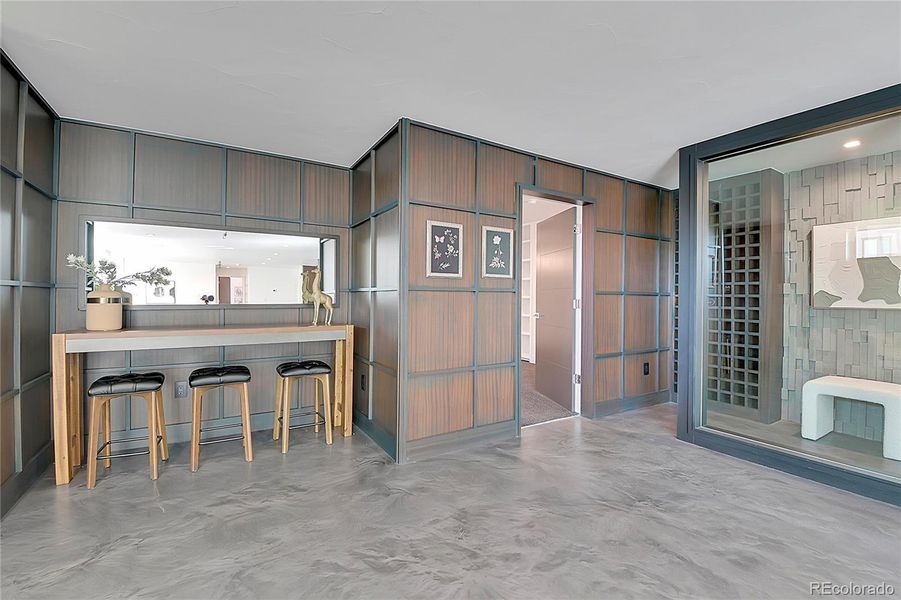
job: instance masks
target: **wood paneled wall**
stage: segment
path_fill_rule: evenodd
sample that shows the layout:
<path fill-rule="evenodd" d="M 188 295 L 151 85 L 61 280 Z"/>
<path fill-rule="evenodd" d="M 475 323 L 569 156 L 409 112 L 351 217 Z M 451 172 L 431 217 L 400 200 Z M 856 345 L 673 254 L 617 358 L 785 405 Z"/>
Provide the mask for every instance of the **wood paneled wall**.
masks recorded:
<path fill-rule="evenodd" d="M 514 229 L 518 228 L 517 183 L 534 183 L 534 157 L 462 136 L 410 123 L 409 130 L 408 215 L 407 237 L 409 250 L 405 262 L 408 284 L 408 315 L 404 338 L 407 352 L 406 441 L 411 442 L 505 422 L 514 430 L 516 392 L 515 367 L 517 357 L 515 280 L 480 277 L 481 226 L 491 225 Z M 427 220 L 436 220 L 462 224 L 463 277 L 456 279 L 426 277 Z"/>
<path fill-rule="evenodd" d="M 594 367 L 587 375 L 589 404 L 582 407 L 584 416 L 602 415 L 665 398 L 670 379 L 667 369 L 671 341 L 672 243 L 672 196 L 659 189 L 486 143 L 464 135 L 409 122 L 407 224 L 408 253 L 404 261 L 408 282 L 408 311 L 403 334 L 406 355 L 406 440 L 411 448 L 438 439 L 462 440 L 480 428 L 515 421 L 517 397 L 516 362 L 519 358 L 516 319 L 517 304 L 515 280 L 480 278 L 480 226 L 488 224 L 518 229 L 517 183 L 531 186 L 546 194 L 561 193 L 587 202 L 588 245 L 595 253 L 587 263 L 594 278 L 594 301 L 584 300 L 595 327 L 586 344 Z M 464 275 L 456 280 L 426 277 L 425 252 L 427 219 L 463 224 Z"/>
<path fill-rule="evenodd" d="M 110 217 L 168 222 L 195 226 L 215 225 L 244 230 L 332 235 L 338 238 L 338 289 L 334 322 L 343 323 L 350 317 L 351 261 L 351 173 L 349 169 L 217 145 L 142 133 L 119 128 L 63 121 L 59 129 L 58 186 L 59 203 L 54 272 L 58 283 L 55 306 L 56 331 L 84 327 L 83 276 L 65 265 L 65 254 L 85 252 L 82 219 Z M 162 352 L 100 353 L 86 355 L 85 381 L 134 368 L 161 370 L 167 377 L 163 394 L 171 442 L 189 438 L 190 399 L 174 397 L 175 382 L 184 381 L 193 368 L 223 364 L 246 364 L 252 371 L 250 390 L 254 430 L 271 428 L 275 386 L 274 369 L 282 361 L 312 356 L 333 363 L 335 345 L 326 343 L 305 344 L 280 344 L 234 348 L 199 348 Z M 312 308 L 198 306 L 173 309 L 127 309 L 126 326 L 268 324 L 294 324 L 311 322 Z M 216 425 L 236 424 L 239 414 L 237 399 L 229 390 L 205 396 L 203 417 Z M 114 403 L 113 424 L 116 438 L 143 436 L 145 412 L 138 404 Z M 312 404 L 312 387 L 304 386 L 293 400 L 295 406 Z M 361 332 L 357 340 L 366 340 L 368 332 Z"/>
<path fill-rule="evenodd" d="M 51 460 L 50 380 L 50 335 L 53 325 L 54 276 L 52 244 L 48 241 L 48 232 L 52 231 L 56 206 L 53 160 L 55 152 L 56 116 L 4 55 L 0 69 L 0 219 L 0 515 L 5 514 L 31 484 L 36 481 Z"/>
<path fill-rule="evenodd" d="M 399 325 L 401 230 L 400 232 L 401 135 L 396 128 L 352 168 L 353 193 L 352 206 L 352 258 L 351 317 L 359 337 L 355 347 L 356 362 L 354 388 L 355 423 L 393 457 L 397 457 Z"/>
<path fill-rule="evenodd" d="M 674 269 L 673 250 L 674 212 L 671 192 L 590 172 L 586 179 L 586 193 L 596 201 L 594 334 L 595 344 L 595 417 L 669 399 L 668 391 L 671 384 L 671 363 Z"/>

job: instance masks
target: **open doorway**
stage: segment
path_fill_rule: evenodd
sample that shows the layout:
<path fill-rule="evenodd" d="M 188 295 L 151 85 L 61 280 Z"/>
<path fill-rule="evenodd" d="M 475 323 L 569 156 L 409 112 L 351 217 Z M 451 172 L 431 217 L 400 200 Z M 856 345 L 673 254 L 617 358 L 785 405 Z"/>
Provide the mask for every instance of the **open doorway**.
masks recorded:
<path fill-rule="evenodd" d="M 577 415 L 580 401 L 576 374 L 579 370 L 581 338 L 581 272 L 581 205 L 524 194 L 522 211 L 521 262 L 522 283 L 521 294 L 521 349 L 520 414 L 523 427 Z"/>

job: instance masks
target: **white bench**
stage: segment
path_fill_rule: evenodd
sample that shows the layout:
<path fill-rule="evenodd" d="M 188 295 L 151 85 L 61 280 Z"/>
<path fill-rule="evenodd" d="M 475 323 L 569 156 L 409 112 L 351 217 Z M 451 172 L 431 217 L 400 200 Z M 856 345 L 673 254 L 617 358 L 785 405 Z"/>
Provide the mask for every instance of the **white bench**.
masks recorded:
<path fill-rule="evenodd" d="M 808 381 L 803 385 L 802 394 L 801 433 L 803 438 L 816 440 L 833 431 L 834 415 L 834 396 L 882 405 L 884 410 L 883 456 L 895 460 L 901 460 L 901 384 L 838 376 L 825 376 Z"/>

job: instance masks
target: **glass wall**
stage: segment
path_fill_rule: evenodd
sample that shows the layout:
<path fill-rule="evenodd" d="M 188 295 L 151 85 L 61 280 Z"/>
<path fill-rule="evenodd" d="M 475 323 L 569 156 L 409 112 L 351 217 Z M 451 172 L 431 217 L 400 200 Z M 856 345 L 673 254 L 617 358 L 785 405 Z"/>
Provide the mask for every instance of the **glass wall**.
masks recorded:
<path fill-rule="evenodd" d="M 706 339 L 700 425 L 888 478 L 901 481 L 901 117 L 895 116 L 708 163 L 707 208 L 705 290 L 703 329 Z"/>

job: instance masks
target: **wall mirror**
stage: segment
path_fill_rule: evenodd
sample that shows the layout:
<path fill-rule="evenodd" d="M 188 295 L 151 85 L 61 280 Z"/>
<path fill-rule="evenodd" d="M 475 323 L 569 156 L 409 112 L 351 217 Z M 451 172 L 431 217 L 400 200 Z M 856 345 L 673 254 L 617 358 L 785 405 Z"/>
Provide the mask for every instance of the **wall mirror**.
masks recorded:
<path fill-rule="evenodd" d="M 130 295 L 127 302 L 133 306 L 306 304 L 304 286 L 309 291 L 315 277 L 314 269 L 319 268 L 321 290 L 336 299 L 337 238 L 329 237 L 253 232 L 138 223 L 137 222 L 86 221 L 86 259 L 96 262 L 105 259 L 115 263 L 118 275 L 122 276 L 159 267 L 170 268 L 169 284 L 163 285 L 138 282 L 123 289 Z M 88 290 L 92 289 L 93 282 L 87 281 Z"/>

